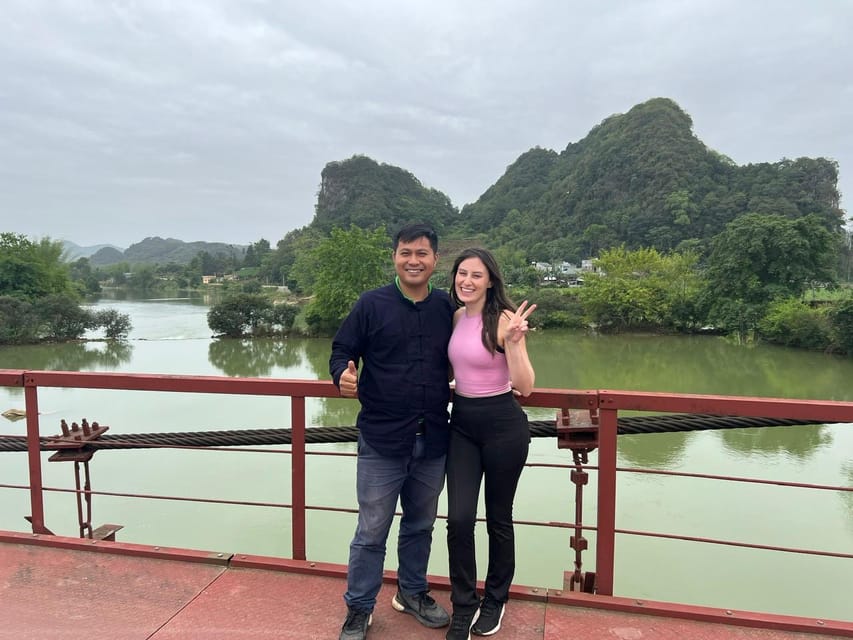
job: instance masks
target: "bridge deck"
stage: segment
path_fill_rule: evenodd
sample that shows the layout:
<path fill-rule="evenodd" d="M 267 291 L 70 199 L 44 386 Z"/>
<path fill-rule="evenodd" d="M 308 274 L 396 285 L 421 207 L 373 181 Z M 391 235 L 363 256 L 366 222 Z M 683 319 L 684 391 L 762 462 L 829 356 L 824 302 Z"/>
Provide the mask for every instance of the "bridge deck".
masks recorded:
<path fill-rule="evenodd" d="M 345 586 L 342 566 L 168 549 L 138 545 L 0 532 L 0 609 L 2 616 L 0 639 L 123 640 L 232 640 L 236 638 L 336 638 L 346 611 L 341 596 Z M 515 590 L 498 637 L 519 640 L 582 640 L 697 639 L 819 639 L 820 625 L 812 633 L 745 627 L 565 604 L 547 589 L 537 596 Z M 445 631 L 422 628 L 412 617 L 394 611 L 390 604 L 394 588 L 390 582 L 382 588 L 369 639 L 440 639 Z M 853 637 L 853 624 L 822 622 L 834 636 Z M 437 578 L 433 594 L 439 602 L 449 607 L 446 579 Z"/>

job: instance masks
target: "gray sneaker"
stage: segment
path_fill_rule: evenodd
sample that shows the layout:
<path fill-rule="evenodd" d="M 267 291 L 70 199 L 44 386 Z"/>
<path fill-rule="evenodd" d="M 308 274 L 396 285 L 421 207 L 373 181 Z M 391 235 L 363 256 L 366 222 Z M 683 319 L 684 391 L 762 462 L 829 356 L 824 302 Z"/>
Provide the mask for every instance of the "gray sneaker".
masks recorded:
<path fill-rule="evenodd" d="M 450 623 L 450 617 L 446 610 L 442 607 L 425 591 L 421 593 L 409 595 L 403 594 L 399 589 L 392 600 L 392 605 L 395 610 L 412 615 L 424 626 L 432 628 L 438 628 L 446 626 Z"/>
<path fill-rule="evenodd" d="M 365 640 L 368 629 L 372 622 L 372 613 L 365 611 L 359 611 L 349 608 L 347 616 L 340 633 L 339 640 Z"/>

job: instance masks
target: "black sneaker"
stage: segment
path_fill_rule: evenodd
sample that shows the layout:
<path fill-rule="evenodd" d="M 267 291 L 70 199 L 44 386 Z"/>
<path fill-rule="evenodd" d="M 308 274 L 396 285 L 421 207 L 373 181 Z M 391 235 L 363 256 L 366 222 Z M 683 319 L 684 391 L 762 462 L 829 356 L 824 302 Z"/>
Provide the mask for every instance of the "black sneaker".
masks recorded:
<path fill-rule="evenodd" d="M 365 640 L 368 629 L 372 622 L 372 612 L 360 611 L 349 608 L 347 616 L 340 633 L 339 640 Z"/>
<path fill-rule="evenodd" d="M 471 627 L 477 619 L 478 614 L 477 610 L 468 613 L 454 612 L 449 629 L 446 635 L 446 640 L 470 640 L 471 636 Z"/>
<path fill-rule="evenodd" d="M 498 632 L 501 626 L 501 622 L 505 611 L 505 603 L 499 602 L 487 596 L 482 601 L 479 611 L 479 615 L 471 630 L 474 635 L 481 636 L 487 636 L 492 635 Z"/>
<path fill-rule="evenodd" d="M 398 590 L 392 601 L 392 605 L 395 610 L 413 615 L 422 625 L 432 628 L 446 627 L 450 621 L 450 617 L 446 610 L 442 607 L 425 591 L 419 594 L 407 595 Z"/>

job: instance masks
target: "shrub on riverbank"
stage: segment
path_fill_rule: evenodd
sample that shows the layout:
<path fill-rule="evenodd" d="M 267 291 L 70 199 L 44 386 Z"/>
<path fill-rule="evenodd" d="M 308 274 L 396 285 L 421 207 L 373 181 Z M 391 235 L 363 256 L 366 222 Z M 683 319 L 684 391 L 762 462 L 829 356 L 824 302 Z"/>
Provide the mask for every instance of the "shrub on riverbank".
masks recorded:
<path fill-rule="evenodd" d="M 836 304 L 830 309 L 828 313 L 831 325 L 832 337 L 835 344 L 842 352 L 853 355 L 853 299 L 847 299 Z"/>
<path fill-rule="evenodd" d="M 814 308 L 798 299 L 789 298 L 775 301 L 771 303 L 766 314 L 758 323 L 758 328 L 761 336 L 771 342 L 788 346 L 817 350 L 827 349 L 831 343 L 831 327 L 826 308 Z"/>
<path fill-rule="evenodd" d="M 222 301 L 213 305 L 207 313 L 208 325 L 218 336 L 237 338 L 247 336 L 278 336 L 287 334 L 291 329 L 298 310 L 295 305 L 285 304 L 276 304 L 265 295 L 253 293 L 228 293 Z"/>
<path fill-rule="evenodd" d="M 63 294 L 54 294 L 31 301 L 12 296 L 0 296 L 0 344 L 33 344 L 41 342 L 58 342 L 78 340 L 89 330 L 104 329 L 106 339 L 113 340 L 125 338 L 132 327 L 129 317 L 114 310 L 105 310 L 94 312 L 78 305 L 77 301 L 71 296 Z"/>

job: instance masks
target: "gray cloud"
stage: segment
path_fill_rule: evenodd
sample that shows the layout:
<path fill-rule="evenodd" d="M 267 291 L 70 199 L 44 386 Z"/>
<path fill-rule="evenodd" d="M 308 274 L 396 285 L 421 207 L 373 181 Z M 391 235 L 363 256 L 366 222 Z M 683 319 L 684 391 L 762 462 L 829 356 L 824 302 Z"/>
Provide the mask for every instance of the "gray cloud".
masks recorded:
<path fill-rule="evenodd" d="M 596 3 L 550 0 L 510 1 L 392 0 L 288 2 L 253 0 L 113 0 L 5 0 L 0 39 L 0 230 L 72 240 L 80 244 L 109 242 L 125 246 L 148 235 L 247 243 L 264 237 L 274 243 L 288 231 L 311 222 L 322 166 L 361 153 L 411 171 L 427 185 L 445 191 L 458 207 L 479 197 L 523 151 L 537 145 L 558 150 L 581 138 L 602 119 L 655 96 L 671 97 L 692 116 L 698 137 L 740 164 L 806 156 L 831 158 L 840 162 L 842 195 L 853 193 L 853 42 L 853 4 L 836 0 L 737 1 L 623 0 Z"/>

